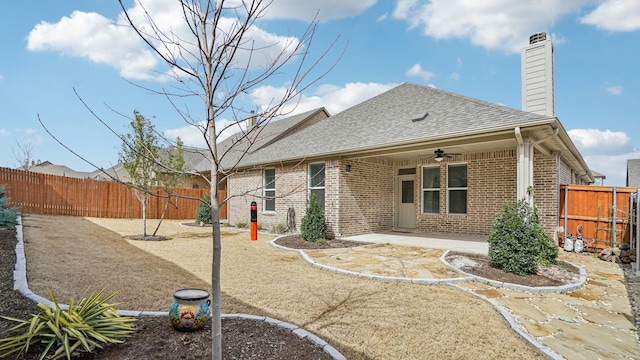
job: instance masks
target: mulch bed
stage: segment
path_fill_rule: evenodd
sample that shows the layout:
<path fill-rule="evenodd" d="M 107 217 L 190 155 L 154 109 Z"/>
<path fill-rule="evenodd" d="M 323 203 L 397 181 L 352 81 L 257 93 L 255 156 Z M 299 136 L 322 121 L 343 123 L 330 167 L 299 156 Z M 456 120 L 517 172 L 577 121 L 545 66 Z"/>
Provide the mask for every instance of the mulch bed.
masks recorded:
<path fill-rule="evenodd" d="M 337 248 L 357 247 L 358 246 L 370 245 L 372 243 L 338 239 L 325 240 L 327 242 L 313 242 L 307 241 L 299 235 L 290 235 L 278 238 L 275 242 L 278 245 L 293 249 L 309 250 L 313 250 Z"/>
<path fill-rule="evenodd" d="M 157 317 L 140 317 L 136 323 L 136 332 L 122 344 L 109 346 L 93 353 L 83 353 L 73 359 L 100 359 L 113 360 L 136 359 L 207 359 L 211 357 L 211 322 L 199 331 L 186 333 L 174 330 L 166 316 Z M 300 338 L 290 331 L 266 322 L 243 319 L 222 319 L 222 326 L 223 359 L 263 359 L 276 360 L 301 359 L 328 360 L 333 359 L 319 347 L 308 340 Z M 24 319 L 40 311 L 36 304 L 13 289 L 13 271 L 15 264 L 15 248 L 16 244 L 15 231 L 0 228 L 0 316 L 7 316 Z M 15 323 L 0 317 L 0 338 L 21 334 L 22 330 L 12 332 L 8 331 Z M 31 346 L 29 353 L 20 355 L 17 359 L 38 359 L 43 347 Z"/>
<path fill-rule="evenodd" d="M 478 266 L 467 266 L 459 268 L 464 272 L 484 278 L 508 283 L 534 287 L 560 286 L 567 283 L 561 280 L 568 277 L 579 277 L 579 269 L 569 264 L 563 262 L 559 262 L 559 266 L 554 267 L 555 271 L 551 272 L 552 275 L 543 275 L 535 273 L 524 275 L 520 275 L 503 271 L 502 269 L 494 267 L 490 264 L 491 260 L 489 256 L 477 254 L 473 254 L 451 251 L 448 255 L 447 259 L 457 256 L 462 256 L 474 261 Z"/>

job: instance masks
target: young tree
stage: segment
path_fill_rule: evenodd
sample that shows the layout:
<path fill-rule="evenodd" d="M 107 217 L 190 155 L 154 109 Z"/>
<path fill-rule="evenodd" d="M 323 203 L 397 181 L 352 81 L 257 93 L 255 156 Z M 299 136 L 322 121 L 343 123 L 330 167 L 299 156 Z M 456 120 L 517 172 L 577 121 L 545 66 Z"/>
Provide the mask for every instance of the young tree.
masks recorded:
<path fill-rule="evenodd" d="M 146 213 L 148 201 L 158 181 L 157 174 L 158 167 L 157 163 L 158 155 L 158 151 L 157 138 L 154 125 L 136 110 L 134 110 L 135 117 L 130 121 L 131 132 L 122 136 L 123 143 L 119 154 L 120 160 L 130 177 L 133 190 L 141 204 L 142 210 L 142 225 L 143 229 L 142 236 L 147 238 L 146 225 Z"/>
<path fill-rule="evenodd" d="M 268 43 L 258 41 L 257 37 L 261 32 L 255 23 L 264 16 L 271 1 L 259 0 L 178 0 L 182 24 L 166 28 L 154 21 L 153 14 L 144 7 L 142 0 L 136 2 L 145 14 L 129 14 L 122 0 L 118 0 L 124 13 L 123 18 L 169 68 L 168 73 L 180 84 L 180 89 L 157 91 L 169 99 L 184 120 L 201 131 L 207 144 L 211 163 L 209 180 L 211 191 L 211 213 L 213 252 L 212 261 L 212 359 L 221 359 L 222 353 L 221 332 L 221 304 L 220 275 L 221 249 L 219 205 L 227 199 L 218 199 L 218 184 L 233 173 L 235 167 L 251 149 L 242 144 L 252 144 L 258 137 L 264 125 L 276 117 L 286 113 L 284 106 L 326 73 L 312 74 L 329 52 L 333 44 L 312 60 L 310 50 L 313 37 L 318 22 L 313 20 L 307 29 L 299 38 L 291 37 L 275 39 Z M 243 129 L 236 142 L 229 148 L 219 151 L 217 145 L 218 135 L 226 129 L 218 127 L 216 120 L 223 117 L 235 119 L 235 123 L 227 126 L 237 126 L 244 119 L 255 116 L 241 104 L 241 97 L 264 85 L 268 78 L 286 76 L 284 89 L 273 91 L 272 100 L 255 114 L 256 124 Z M 187 97 L 196 97 L 202 100 L 202 114 L 200 118 L 189 108 L 175 106 L 175 101 Z M 232 161 L 223 161 L 231 154 L 235 154 Z M 187 29 L 181 33 L 178 28 Z M 329 69 L 336 63 L 329 63 Z"/>
<path fill-rule="evenodd" d="M 160 165 L 157 175 L 160 187 L 167 193 L 167 198 L 161 216 L 152 236 L 156 236 L 158 230 L 166 214 L 168 207 L 171 203 L 171 199 L 175 196 L 174 191 L 179 185 L 182 178 L 183 178 L 185 170 L 184 150 L 182 140 L 178 136 L 175 146 L 168 147 L 166 150 L 165 159 L 162 159 Z M 173 205 L 177 208 L 177 202 Z"/>

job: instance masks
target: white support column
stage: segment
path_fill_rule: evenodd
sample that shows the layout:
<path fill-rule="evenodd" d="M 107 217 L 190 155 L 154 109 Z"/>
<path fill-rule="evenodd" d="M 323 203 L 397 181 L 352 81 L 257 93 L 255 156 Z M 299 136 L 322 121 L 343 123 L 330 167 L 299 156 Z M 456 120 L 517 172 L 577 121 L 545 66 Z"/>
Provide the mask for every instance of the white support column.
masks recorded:
<path fill-rule="evenodd" d="M 528 191 L 529 187 L 533 186 L 533 147 L 529 138 L 525 138 L 518 145 L 517 184 L 517 200 L 526 199 L 529 203 L 531 200 Z"/>

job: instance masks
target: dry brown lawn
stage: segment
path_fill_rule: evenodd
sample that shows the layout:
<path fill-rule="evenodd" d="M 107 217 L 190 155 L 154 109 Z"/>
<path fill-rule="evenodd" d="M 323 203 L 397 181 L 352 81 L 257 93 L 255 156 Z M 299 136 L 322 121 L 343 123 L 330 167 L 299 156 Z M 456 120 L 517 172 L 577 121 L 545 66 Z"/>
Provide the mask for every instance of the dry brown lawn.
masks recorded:
<path fill-rule="evenodd" d="M 426 286 L 376 281 L 338 274 L 315 268 L 303 261 L 296 252 L 288 252 L 270 247 L 268 243 L 272 238 L 261 234 L 258 241 L 250 242 L 248 233 L 224 229 L 222 236 L 222 284 L 224 313 L 244 313 L 269 316 L 301 326 L 324 339 L 350 359 L 543 359 L 541 355 L 513 331 L 505 320 L 490 304 L 455 288 L 446 286 Z M 126 240 L 123 236 L 141 234 L 141 220 L 105 219 L 30 215 L 23 218 L 29 285 L 34 292 L 44 295 L 48 286 L 62 303 L 70 297 L 80 298 L 85 290 L 106 287 L 112 290 L 121 289 L 117 299 L 121 309 L 166 311 L 173 300 L 172 295 L 175 290 L 185 287 L 210 288 L 211 256 L 211 228 L 179 227 L 179 221 L 164 221 L 159 234 L 169 237 L 167 241 L 153 242 Z M 150 220 L 147 229 L 151 232 L 157 222 Z"/>

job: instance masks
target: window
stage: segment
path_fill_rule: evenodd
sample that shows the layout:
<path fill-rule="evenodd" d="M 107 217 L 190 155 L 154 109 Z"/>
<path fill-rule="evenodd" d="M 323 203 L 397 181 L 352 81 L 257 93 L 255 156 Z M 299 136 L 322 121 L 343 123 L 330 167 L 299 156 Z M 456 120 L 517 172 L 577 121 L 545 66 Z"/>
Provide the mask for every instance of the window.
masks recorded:
<path fill-rule="evenodd" d="M 422 172 L 422 195 L 423 193 L 422 203 L 423 213 L 428 214 L 438 214 L 440 205 L 439 203 L 440 195 L 440 166 L 429 166 L 427 167 L 423 167 Z"/>
<path fill-rule="evenodd" d="M 264 182 L 263 187 L 263 200 L 264 202 L 263 207 L 264 211 L 275 211 L 275 198 L 276 194 L 275 187 L 275 169 L 265 169 L 263 175 Z"/>
<path fill-rule="evenodd" d="M 467 164 L 448 164 L 448 171 L 447 185 L 448 197 L 448 214 L 467 214 Z"/>
<path fill-rule="evenodd" d="M 313 194 L 315 194 L 323 210 L 325 205 L 325 167 L 324 163 L 320 163 L 316 164 L 309 164 L 309 198 Z"/>

